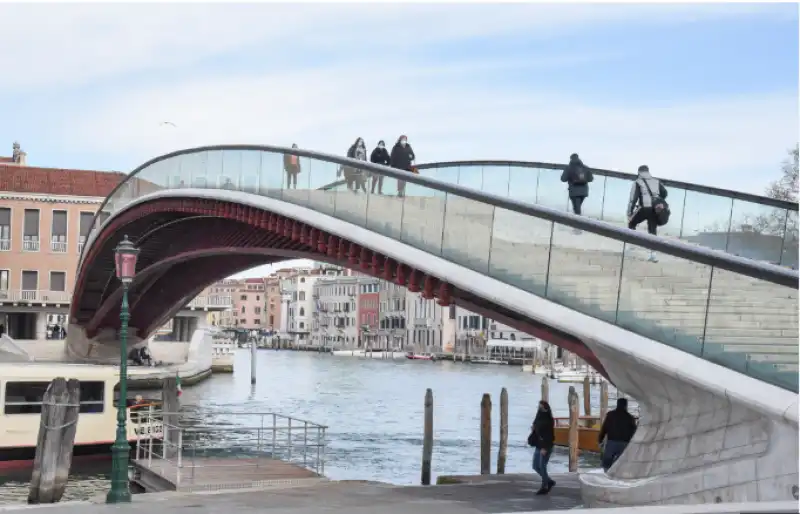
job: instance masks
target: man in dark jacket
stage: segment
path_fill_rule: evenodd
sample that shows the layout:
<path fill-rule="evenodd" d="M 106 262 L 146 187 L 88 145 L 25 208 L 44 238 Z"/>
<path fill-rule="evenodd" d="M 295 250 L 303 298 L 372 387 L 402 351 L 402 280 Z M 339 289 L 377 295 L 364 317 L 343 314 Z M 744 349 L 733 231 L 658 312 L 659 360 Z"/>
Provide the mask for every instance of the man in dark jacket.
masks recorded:
<path fill-rule="evenodd" d="M 581 215 L 582 203 L 589 194 L 589 183 L 593 181 L 593 175 L 589 169 L 584 165 L 577 154 L 571 154 L 569 163 L 561 175 L 561 181 L 568 184 L 568 192 L 572 205 L 574 214 Z"/>
<path fill-rule="evenodd" d="M 608 437 L 602 454 L 602 464 L 604 471 L 608 471 L 617 459 L 623 452 L 635 433 L 637 427 L 635 419 L 627 410 L 628 404 L 627 399 L 618 397 L 616 409 L 608 412 L 600 430 L 598 438 L 599 443 L 602 445 L 604 438 Z"/>
<path fill-rule="evenodd" d="M 401 135 L 398 139 L 391 152 L 390 159 L 391 168 L 399 169 L 405 171 L 411 172 L 415 161 L 415 155 L 413 150 L 407 141 L 407 136 Z M 398 196 L 401 197 L 405 196 L 405 181 L 398 179 Z"/>
<path fill-rule="evenodd" d="M 385 141 L 379 141 L 377 147 L 372 152 L 370 158 L 370 162 L 385 166 L 390 166 L 391 162 L 389 154 L 385 147 Z M 384 179 L 383 175 L 377 174 L 372 174 L 371 191 L 373 195 L 376 191 L 376 184 L 378 188 L 378 195 L 382 194 L 383 180 Z"/>

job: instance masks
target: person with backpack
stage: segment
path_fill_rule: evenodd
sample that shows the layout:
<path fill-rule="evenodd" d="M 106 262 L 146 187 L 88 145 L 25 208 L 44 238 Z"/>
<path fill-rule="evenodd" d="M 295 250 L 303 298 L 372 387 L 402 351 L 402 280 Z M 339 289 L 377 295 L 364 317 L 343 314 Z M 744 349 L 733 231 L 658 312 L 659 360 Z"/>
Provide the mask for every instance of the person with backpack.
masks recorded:
<path fill-rule="evenodd" d="M 589 194 L 589 185 L 593 180 L 593 175 L 590 169 L 585 166 L 577 154 L 575 153 L 570 156 L 570 162 L 561 174 L 561 181 L 568 184 L 568 193 L 572 205 L 573 211 L 576 215 L 581 215 L 582 204 Z"/>
<path fill-rule="evenodd" d="M 628 222 L 628 228 L 634 230 L 643 222 L 647 221 L 647 229 L 650 234 L 657 235 L 657 228 L 668 223 L 670 215 L 670 210 L 666 200 L 668 192 L 660 181 L 651 176 L 648 165 L 643 165 L 638 168 L 638 175 L 632 186 L 627 212 Z M 649 259 L 652 262 L 657 262 L 654 252 L 651 251 Z"/>
<path fill-rule="evenodd" d="M 298 155 L 286 154 L 284 154 L 284 169 L 286 173 L 286 189 L 297 188 L 297 176 L 302 171 Z M 298 148 L 297 144 L 292 144 L 293 150 Z"/>
<path fill-rule="evenodd" d="M 391 163 L 390 156 L 385 146 L 385 142 L 381 140 L 371 154 L 370 158 L 370 162 L 385 166 L 390 166 Z M 372 175 L 371 189 L 371 193 L 375 194 L 377 184 L 378 194 L 381 195 L 384 193 L 382 192 L 384 176 L 376 173 Z"/>
<path fill-rule="evenodd" d="M 527 441 L 530 446 L 534 447 L 533 468 L 535 472 L 541 476 L 542 484 L 536 495 L 547 495 L 554 486 L 557 483 L 549 477 L 547 470 L 547 465 L 553 450 L 555 433 L 554 434 L 555 423 L 549 403 L 543 400 L 538 403 L 538 410 L 532 425 L 530 434 Z"/>

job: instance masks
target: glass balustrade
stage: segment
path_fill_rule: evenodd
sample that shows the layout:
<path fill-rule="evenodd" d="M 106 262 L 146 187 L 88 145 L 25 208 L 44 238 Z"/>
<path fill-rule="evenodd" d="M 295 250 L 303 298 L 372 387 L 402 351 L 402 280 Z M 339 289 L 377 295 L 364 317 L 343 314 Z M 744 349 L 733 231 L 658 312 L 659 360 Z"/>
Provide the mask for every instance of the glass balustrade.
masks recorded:
<path fill-rule="evenodd" d="M 163 189 L 184 187 L 237 190 L 290 202 L 372 230 L 524 290 L 708 360 L 793 391 L 798 391 L 798 290 L 664 254 L 651 261 L 651 251 L 620 241 L 407 181 L 404 197 L 397 197 L 399 181 L 387 175 L 382 182 L 385 195 L 354 193 L 343 185 L 329 186 L 343 177 L 341 165 L 321 159 L 298 157 L 299 174 L 285 173 L 284 154 L 261 150 L 205 150 L 168 158 L 141 170 L 112 195 L 103 211 L 110 214 L 140 196 Z M 745 224 L 775 226 L 776 242 L 754 258 L 769 254 L 777 259 L 797 259 L 796 226 L 797 214 L 674 188 L 669 191 L 673 217 L 666 234 L 723 249 L 752 248 L 752 241 L 729 227 Z M 559 172 L 509 166 L 465 166 L 425 170 L 425 176 L 559 209 L 568 208 Z M 586 214 L 621 225 L 630 183 L 620 179 L 598 176 L 585 206 Z M 795 235 L 786 236 L 785 227 L 794 225 Z M 768 237 L 764 228 L 759 237 Z"/>
<path fill-rule="evenodd" d="M 668 186 L 668 200 L 672 213 L 670 222 L 659 230 L 659 235 L 679 239 L 686 242 L 756 260 L 798 269 L 798 236 L 797 209 L 782 208 L 747 200 L 689 190 L 676 186 Z M 567 212 L 571 212 L 565 184 L 560 181 L 562 170 L 507 164 L 453 165 L 444 164 L 421 168 L 421 173 L 428 177 L 529 203 L 537 204 Z M 627 225 L 626 211 L 631 189 L 631 179 L 596 174 L 582 209 L 583 215 L 623 227 Z"/>

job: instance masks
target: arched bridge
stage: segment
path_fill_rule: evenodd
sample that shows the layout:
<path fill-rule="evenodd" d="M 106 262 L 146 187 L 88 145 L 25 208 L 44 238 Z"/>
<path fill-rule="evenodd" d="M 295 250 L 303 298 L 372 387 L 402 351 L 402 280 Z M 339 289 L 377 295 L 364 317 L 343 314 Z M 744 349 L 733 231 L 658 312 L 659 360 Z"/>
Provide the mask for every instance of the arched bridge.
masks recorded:
<path fill-rule="evenodd" d="M 701 482 L 708 469 L 724 470 L 746 459 L 765 468 L 758 478 L 765 485 L 746 499 L 785 499 L 797 482 L 797 459 L 788 467 L 782 459 L 797 452 L 798 272 L 707 248 L 674 238 L 655 237 L 604 221 L 576 216 L 558 208 L 509 198 L 511 190 L 541 192 L 542 173 L 507 184 L 504 196 L 490 189 L 503 181 L 497 173 L 479 187 L 465 187 L 452 180 L 439 180 L 317 152 L 264 146 L 219 146 L 186 150 L 158 157 L 138 168 L 110 195 L 98 214 L 81 258 L 71 310 L 67 347 L 73 358 L 117 358 L 114 348 L 119 328 L 120 283 L 114 278 L 113 249 L 125 234 L 141 249 L 139 271 L 131 287 L 131 337 L 144 338 L 208 284 L 251 267 L 290 258 L 308 258 L 339 264 L 403 285 L 444 305 L 459 304 L 575 352 L 639 401 L 644 410 L 635 440 L 608 475 L 585 479 L 588 504 L 625 504 L 625 496 L 614 496 L 620 480 L 652 501 L 681 502 L 693 491 L 667 496 L 668 487 Z M 352 191 L 340 183 L 342 167 L 357 170 L 366 178 L 383 178 L 383 194 Z M 290 188 L 283 162 L 288 155 L 298 157 L 301 170 Z M 708 488 L 709 501 L 737 490 L 730 482 L 720 490 Z M 741 438 L 728 442 L 725 430 L 743 430 Z M 667 448 L 665 440 L 682 429 L 680 441 Z M 106 345 L 105 357 L 88 351 Z M 647 261 L 650 251 L 658 252 L 659 262 Z M 645 456 L 664 455 L 656 464 Z M 701 441 L 701 436 L 719 433 L 719 437 Z M 783 262 L 784 248 L 773 261 Z M 761 445 L 765 432 L 771 439 Z"/>

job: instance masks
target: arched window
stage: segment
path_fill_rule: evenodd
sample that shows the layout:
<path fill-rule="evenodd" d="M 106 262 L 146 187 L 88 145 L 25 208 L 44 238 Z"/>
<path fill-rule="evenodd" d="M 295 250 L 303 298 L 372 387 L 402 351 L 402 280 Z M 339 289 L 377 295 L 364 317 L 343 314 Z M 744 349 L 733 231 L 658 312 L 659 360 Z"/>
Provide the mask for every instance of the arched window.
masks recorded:
<path fill-rule="evenodd" d="M 304 316 L 305 314 L 304 308 L 302 306 L 299 311 L 299 316 Z"/>

